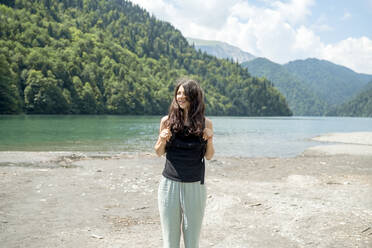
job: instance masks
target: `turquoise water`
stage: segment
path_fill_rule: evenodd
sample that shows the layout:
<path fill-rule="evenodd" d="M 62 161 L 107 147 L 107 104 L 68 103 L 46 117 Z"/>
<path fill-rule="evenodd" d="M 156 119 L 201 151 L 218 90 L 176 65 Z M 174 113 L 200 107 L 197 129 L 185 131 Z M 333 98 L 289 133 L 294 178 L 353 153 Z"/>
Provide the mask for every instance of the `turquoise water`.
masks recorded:
<path fill-rule="evenodd" d="M 130 152 L 153 152 L 153 146 L 156 142 L 159 126 L 160 116 L 94 116 L 74 115 L 60 116 L 52 115 L 10 116 L 2 115 L 0 119 L 0 151 L 70 151 L 111 153 Z M 209 117 L 213 122 L 215 133 L 215 146 L 217 155 L 233 157 L 291 157 L 302 153 L 306 148 L 319 144 L 310 140 L 310 138 L 326 133 L 337 132 L 372 131 L 372 118 L 310 117 L 275 117 L 271 118 L 237 117 Z"/>

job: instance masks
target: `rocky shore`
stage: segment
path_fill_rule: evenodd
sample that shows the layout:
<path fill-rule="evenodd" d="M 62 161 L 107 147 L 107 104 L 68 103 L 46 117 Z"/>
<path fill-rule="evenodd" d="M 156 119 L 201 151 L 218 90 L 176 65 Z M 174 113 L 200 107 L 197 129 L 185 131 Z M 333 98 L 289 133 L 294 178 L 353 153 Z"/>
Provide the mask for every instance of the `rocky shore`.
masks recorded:
<path fill-rule="evenodd" d="M 217 156 L 207 163 L 206 182 L 208 193 L 207 207 L 201 237 L 200 247 L 252 248 L 327 247 L 372 247 L 372 146 L 370 133 L 358 134 L 334 134 L 315 138 L 332 143 L 306 150 L 303 154 L 293 158 L 226 158 Z M 157 188 L 165 158 L 159 158 L 152 154 L 129 154 L 123 153 L 114 155 L 61 152 L 0 152 L 0 241 L 1 247 L 135 247 L 161 247 L 162 242 L 157 203 Z"/>

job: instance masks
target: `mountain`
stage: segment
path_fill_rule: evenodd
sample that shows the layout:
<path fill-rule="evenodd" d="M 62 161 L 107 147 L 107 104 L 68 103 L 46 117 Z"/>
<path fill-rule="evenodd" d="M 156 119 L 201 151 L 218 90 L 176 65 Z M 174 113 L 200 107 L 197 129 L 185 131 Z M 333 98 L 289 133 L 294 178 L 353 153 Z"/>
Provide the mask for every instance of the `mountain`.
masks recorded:
<path fill-rule="evenodd" d="M 275 87 L 267 80 L 253 77 L 237 63 L 211 56 L 196 50 L 190 45 L 182 34 L 169 23 L 158 20 L 140 7 L 124 0 L 18 0 L 16 1 L 1 1 L 0 8 L 0 78 L 0 109 L 2 114 L 22 112 L 29 114 L 150 114 L 163 115 L 167 112 L 173 93 L 174 83 L 177 78 L 187 75 L 199 81 L 206 94 L 206 111 L 208 115 L 236 115 L 255 116 L 292 115 L 285 99 Z"/>
<path fill-rule="evenodd" d="M 337 107 L 328 113 L 327 114 L 327 115 L 336 116 L 350 116 L 357 117 L 355 116 L 362 117 L 372 117 L 372 81 L 364 87 L 359 93 L 350 100 L 342 105 Z"/>
<path fill-rule="evenodd" d="M 209 54 L 222 58 L 227 58 L 240 61 L 243 61 L 242 67 L 247 68 L 252 75 L 258 77 L 264 77 L 271 81 L 286 98 L 291 109 L 295 115 L 324 115 L 356 96 L 367 83 L 372 79 L 372 75 L 357 73 L 346 67 L 338 65 L 328 61 L 311 58 L 304 60 L 295 60 L 284 65 L 280 65 L 263 58 L 255 58 L 250 54 L 245 58 L 238 59 L 238 54 L 242 51 L 238 48 L 222 42 L 203 40 L 188 38 L 189 44 L 194 44 L 195 48 L 199 49 Z"/>
<path fill-rule="evenodd" d="M 326 103 L 318 97 L 312 89 L 307 84 L 290 72 L 283 66 L 273 62 L 265 58 L 257 58 L 248 62 L 243 62 L 241 65 L 247 69 L 254 76 L 266 78 L 272 82 L 286 98 L 289 106 L 295 115 L 306 116 L 318 116 L 324 114 L 326 107 Z"/>
<path fill-rule="evenodd" d="M 225 59 L 232 59 L 240 63 L 245 61 L 249 61 L 255 58 L 256 57 L 247 52 L 241 50 L 240 48 L 236 47 L 224 42 L 216 41 L 204 40 L 192 38 L 187 38 L 188 41 L 190 45 L 194 45 L 196 49 L 200 49 L 203 52 L 205 52 L 210 55 L 215 56 L 218 58 Z"/>
<path fill-rule="evenodd" d="M 372 75 L 363 74 L 357 73 L 348 68 L 332 63 L 328 61 L 311 58 L 311 59 L 293 61 L 284 65 L 285 68 L 313 89 L 316 94 L 328 104 L 334 106 L 343 103 L 348 100 L 358 92 L 372 79 Z"/>
<path fill-rule="evenodd" d="M 367 83 L 372 79 L 372 75 L 363 74 L 357 73 L 343 66 L 337 65 L 328 61 L 315 59 L 296 60 L 283 65 L 280 65 L 263 58 L 258 58 L 251 61 L 242 63 L 243 67 L 248 68 L 248 71 L 254 76 L 265 77 L 271 81 L 287 99 L 289 105 L 295 115 L 325 115 L 329 113 L 341 113 L 337 107 L 349 100 L 353 97 L 358 98 L 356 94 L 360 92 Z"/>

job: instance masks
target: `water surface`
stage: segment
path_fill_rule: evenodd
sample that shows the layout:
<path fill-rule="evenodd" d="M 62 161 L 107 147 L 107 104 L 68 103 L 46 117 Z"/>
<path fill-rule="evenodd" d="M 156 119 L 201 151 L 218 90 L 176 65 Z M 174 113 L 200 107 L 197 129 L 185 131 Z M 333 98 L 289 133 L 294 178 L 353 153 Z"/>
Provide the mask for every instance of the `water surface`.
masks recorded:
<path fill-rule="evenodd" d="M 152 116 L 70 115 L 30 115 L 12 116 L 2 115 L 0 119 L 0 151 L 70 151 L 111 153 L 130 152 L 153 152 L 153 147 L 156 142 L 161 116 Z M 292 157 L 302 153 L 308 147 L 321 144 L 310 140 L 310 138 L 327 133 L 338 132 L 372 131 L 372 118 L 319 117 L 209 117 L 213 122 L 215 133 L 214 141 L 217 155 L 223 156 L 246 157 Z"/>

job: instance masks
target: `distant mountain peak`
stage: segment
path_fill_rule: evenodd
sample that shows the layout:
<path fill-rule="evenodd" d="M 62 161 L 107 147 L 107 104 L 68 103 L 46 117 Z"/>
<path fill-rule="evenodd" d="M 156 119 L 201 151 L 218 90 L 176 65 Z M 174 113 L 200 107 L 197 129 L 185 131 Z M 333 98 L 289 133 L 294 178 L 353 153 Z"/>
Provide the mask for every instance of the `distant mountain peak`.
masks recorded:
<path fill-rule="evenodd" d="M 342 65 L 336 64 L 330 61 L 322 59 L 314 58 L 308 58 L 304 59 L 300 59 L 288 62 L 288 63 L 283 66 L 289 65 L 290 66 L 296 64 L 308 64 L 306 65 L 322 68 L 332 68 L 339 71 L 340 70 L 342 70 L 346 72 L 359 74 L 361 73 L 358 73 L 349 68 Z"/>
<path fill-rule="evenodd" d="M 187 42 L 188 41 L 190 45 L 194 45 L 196 49 L 200 49 L 202 51 L 214 56 L 218 58 L 227 59 L 232 59 L 240 63 L 247 61 L 249 61 L 255 59 L 255 56 L 249 53 L 244 51 L 237 47 L 224 42 L 212 40 L 205 40 L 193 38 L 187 38 Z"/>

